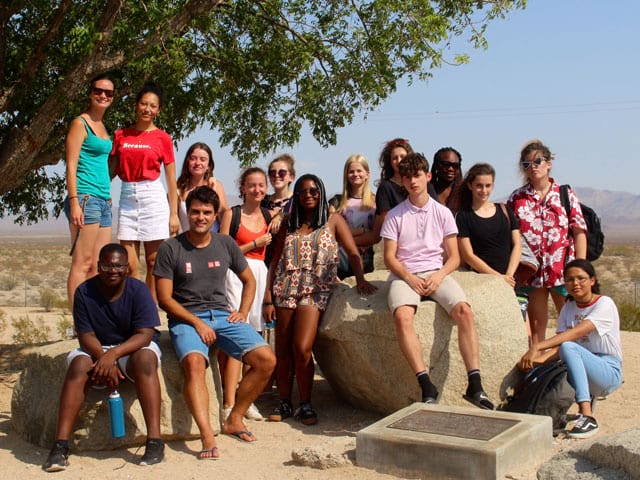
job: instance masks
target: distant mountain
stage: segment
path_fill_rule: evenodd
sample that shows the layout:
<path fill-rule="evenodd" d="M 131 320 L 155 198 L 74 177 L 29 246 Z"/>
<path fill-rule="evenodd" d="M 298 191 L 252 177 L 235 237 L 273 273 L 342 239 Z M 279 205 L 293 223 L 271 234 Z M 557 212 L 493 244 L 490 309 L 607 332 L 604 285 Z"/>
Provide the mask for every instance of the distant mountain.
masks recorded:
<path fill-rule="evenodd" d="M 575 187 L 574 189 L 580 201 L 594 209 L 600 217 L 603 225 L 603 229 L 608 239 L 631 240 L 637 240 L 640 236 L 640 195 L 631 194 L 631 193 L 596 189 L 585 187 Z"/>

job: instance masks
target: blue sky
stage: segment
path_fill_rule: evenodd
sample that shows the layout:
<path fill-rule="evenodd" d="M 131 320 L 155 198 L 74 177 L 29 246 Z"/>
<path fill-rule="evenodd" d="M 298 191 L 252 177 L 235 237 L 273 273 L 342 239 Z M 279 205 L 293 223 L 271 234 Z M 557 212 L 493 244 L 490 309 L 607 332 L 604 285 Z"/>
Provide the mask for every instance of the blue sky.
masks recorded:
<path fill-rule="evenodd" d="M 339 131 L 337 146 L 322 149 L 307 132 L 294 148 L 277 148 L 276 153 L 291 152 L 295 156 L 297 173 L 315 173 L 325 180 L 328 193 L 341 190 L 341 171 L 345 160 L 351 153 L 362 153 L 371 163 L 374 178 L 378 178 L 377 158 L 384 142 L 397 136 L 409 139 L 416 150 L 424 152 L 429 159 L 441 146 L 453 146 L 462 153 L 464 171 L 475 162 L 490 162 L 497 170 L 495 197 L 506 196 L 520 184 L 517 164 L 519 151 L 526 139 L 541 138 L 556 155 L 552 173 L 558 181 L 578 186 L 638 193 L 636 182 L 640 175 L 637 154 L 640 149 L 639 121 L 640 113 L 640 71 L 637 21 L 640 16 L 640 2 L 633 0 L 610 2 L 591 0 L 530 0 L 526 9 L 512 12 L 506 19 L 493 21 L 488 30 L 489 49 L 472 51 L 469 65 L 442 67 L 428 82 L 401 86 L 393 96 L 364 120 L 361 113 L 352 125 Z M 180 168 L 186 148 L 195 141 L 206 141 L 214 150 L 217 174 L 229 192 L 234 192 L 239 169 L 229 151 L 219 147 L 216 132 L 202 130 L 179 144 L 177 159 Z M 257 164 L 266 168 L 270 156 Z"/>
<path fill-rule="evenodd" d="M 446 66 L 433 72 L 433 78 L 427 82 L 401 86 L 382 106 L 365 116 L 361 112 L 351 126 L 339 130 L 337 145 L 323 150 L 308 132 L 295 147 L 275 147 L 275 153 L 290 152 L 295 156 L 297 174 L 314 173 L 324 179 L 329 195 L 341 191 L 343 163 L 351 153 L 362 153 L 369 161 L 374 179 L 379 178 L 378 155 L 384 143 L 394 137 L 408 138 L 416 150 L 425 153 L 429 159 L 441 146 L 452 146 L 462 153 L 464 171 L 477 162 L 490 162 L 497 170 L 495 199 L 504 198 L 521 183 L 517 165 L 520 148 L 528 139 L 542 139 L 557 156 L 551 172 L 557 181 L 579 187 L 590 187 L 638 194 L 640 138 L 640 43 L 637 26 L 640 15 L 640 2 L 636 0 L 605 2 L 601 0 L 529 0 L 527 9 L 511 12 L 506 19 L 494 21 L 487 30 L 488 50 L 471 50 L 471 63 L 461 66 Z M 241 170 L 229 150 L 220 147 L 217 133 L 205 128 L 179 143 L 176 158 L 179 172 L 187 148 L 195 141 L 204 141 L 212 147 L 216 161 L 216 176 L 223 182 L 230 197 L 237 192 L 235 182 Z M 113 185 L 113 198 L 117 202 L 120 184 L 117 179 Z M 471 49 L 463 41 L 451 55 Z M 258 166 L 266 167 L 275 154 L 260 159 Z M 61 163 L 54 170 L 64 172 Z"/>

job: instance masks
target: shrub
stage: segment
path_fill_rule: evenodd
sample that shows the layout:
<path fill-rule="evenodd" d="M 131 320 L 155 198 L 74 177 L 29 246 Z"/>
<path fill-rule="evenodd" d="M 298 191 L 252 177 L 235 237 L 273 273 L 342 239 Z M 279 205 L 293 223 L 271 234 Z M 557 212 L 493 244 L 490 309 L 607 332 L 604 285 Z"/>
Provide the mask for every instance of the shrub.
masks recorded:
<path fill-rule="evenodd" d="M 73 337 L 68 334 L 69 330 L 73 333 L 73 323 L 72 318 L 66 315 L 61 314 L 58 321 L 57 320 L 56 329 L 61 339 L 68 339 Z"/>
<path fill-rule="evenodd" d="M 630 303 L 620 303 L 618 307 L 620 318 L 620 326 L 621 330 L 628 331 L 640 331 L 640 308 Z"/>
<path fill-rule="evenodd" d="M 14 342 L 18 344 L 27 344 L 40 343 L 48 341 L 50 331 L 50 327 L 46 325 L 42 317 L 40 315 L 37 319 L 37 323 L 31 320 L 27 314 L 26 316 L 21 316 L 17 319 L 12 317 L 11 323 L 15 331 L 13 338 Z"/>
<path fill-rule="evenodd" d="M 54 290 L 50 289 L 41 290 L 40 295 L 39 305 L 44 308 L 46 312 L 50 312 L 57 304 L 59 302 L 59 298 L 57 294 Z"/>
<path fill-rule="evenodd" d="M 0 309 L 0 334 L 2 334 L 6 328 L 6 315 L 4 311 Z"/>
<path fill-rule="evenodd" d="M 16 277 L 11 275 L 6 275 L 0 278 L 0 290 L 5 291 L 10 291 L 14 289 L 18 284 L 18 281 Z"/>

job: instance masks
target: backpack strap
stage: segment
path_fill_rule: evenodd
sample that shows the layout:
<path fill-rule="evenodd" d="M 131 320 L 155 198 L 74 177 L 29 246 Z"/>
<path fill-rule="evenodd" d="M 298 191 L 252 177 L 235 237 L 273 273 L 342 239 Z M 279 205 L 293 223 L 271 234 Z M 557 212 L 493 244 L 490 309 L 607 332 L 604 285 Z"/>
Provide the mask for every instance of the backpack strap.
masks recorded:
<path fill-rule="evenodd" d="M 232 213 L 232 217 L 230 226 L 229 235 L 230 236 L 235 239 L 240 226 L 241 218 L 241 205 L 236 205 L 231 208 Z M 269 225 L 271 221 L 272 217 L 269 210 L 267 208 L 260 206 L 261 212 L 264 218 L 267 225 Z"/>
<path fill-rule="evenodd" d="M 511 220 L 509 215 L 507 211 L 506 205 L 503 203 L 499 203 L 500 206 L 503 213 L 507 219 L 510 228 L 511 230 Z"/>
<path fill-rule="evenodd" d="M 232 215 L 231 223 L 230 225 L 229 236 L 235 239 L 240 225 L 241 213 L 241 208 L 240 204 L 235 206 L 231 207 Z"/>
<path fill-rule="evenodd" d="M 569 198 L 569 194 L 568 192 L 570 187 L 568 184 L 564 184 L 560 186 L 560 195 L 561 203 L 565 210 L 568 219 L 570 219 L 571 209 L 571 207 Z"/>

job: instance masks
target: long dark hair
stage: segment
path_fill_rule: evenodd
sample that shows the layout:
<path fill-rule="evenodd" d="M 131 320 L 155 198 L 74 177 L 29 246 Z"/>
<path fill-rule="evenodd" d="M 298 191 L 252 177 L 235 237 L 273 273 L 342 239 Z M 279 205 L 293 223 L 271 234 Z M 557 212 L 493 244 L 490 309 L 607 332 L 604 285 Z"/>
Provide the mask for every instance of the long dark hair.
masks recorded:
<path fill-rule="evenodd" d="M 588 275 L 590 279 L 594 279 L 595 281 L 591 288 L 591 292 L 595 294 L 600 294 L 600 285 L 594 268 L 591 262 L 585 259 L 574 259 L 566 264 L 563 271 L 563 275 L 566 275 L 570 268 L 578 268 L 584 271 Z M 571 295 L 567 295 L 566 301 L 571 301 L 575 299 Z"/>
<path fill-rule="evenodd" d="M 212 150 L 207 144 L 201 142 L 197 142 L 190 146 L 185 155 L 185 157 L 180 174 L 177 181 L 177 188 L 182 192 L 189 186 L 190 180 L 190 174 L 188 166 L 188 160 L 195 149 L 201 149 L 207 152 L 209 159 L 207 170 L 204 175 L 204 179 L 207 180 L 213 176 L 213 171 L 215 167 Z"/>
<path fill-rule="evenodd" d="M 495 170 L 489 163 L 477 163 L 470 168 L 463 179 L 462 186 L 458 192 L 459 198 L 459 204 L 462 210 L 471 210 L 473 203 L 472 193 L 470 186 L 478 175 L 490 175 L 495 182 Z"/>
<path fill-rule="evenodd" d="M 445 147 L 438 150 L 434 155 L 431 171 L 432 175 L 431 183 L 439 195 L 448 185 L 444 185 L 441 181 L 438 174 L 441 159 L 445 153 L 452 152 L 458 157 L 460 164 L 462 163 L 462 156 L 454 147 Z M 446 206 L 455 213 L 459 210 L 460 206 L 459 203 L 460 197 L 459 192 L 463 185 L 461 166 L 457 170 L 456 175 L 451 186 L 451 191 L 446 203 Z"/>
<path fill-rule="evenodd" d="M 317 208 L 310 227 L 315 230 L 323 226 L 327 223 L 329 215 L 329 211 L 324 184 L 320 178 L 312 174 L 304 174 L 295 182 L 291 213 L 288 222 L 288 233 L 294 233 L 302 226 L 302 210 L 300 206 L 299 195 L 298 195 L 302 188 L 301 187 L 303 181 L 310 180 L 314 182 L 319 191 L 319 200 Z"/>

